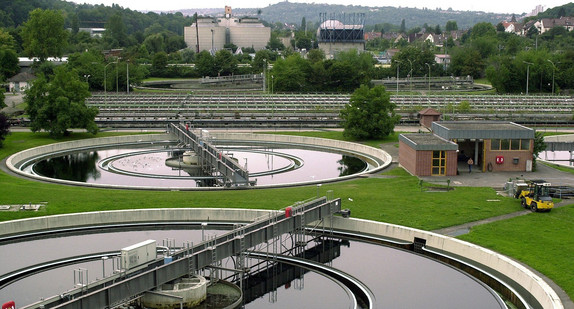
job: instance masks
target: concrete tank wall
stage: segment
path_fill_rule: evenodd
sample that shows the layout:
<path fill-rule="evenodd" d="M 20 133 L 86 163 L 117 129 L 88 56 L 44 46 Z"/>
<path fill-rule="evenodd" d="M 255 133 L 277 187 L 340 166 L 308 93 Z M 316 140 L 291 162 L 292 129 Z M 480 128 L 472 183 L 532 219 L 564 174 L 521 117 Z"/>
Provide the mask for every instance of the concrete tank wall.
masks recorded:
<path fill-rule="evenodd" d="M 540 277 L 524 266 L 503 255 L 497 253 L 491 250 L 454 238 L 430 232 L 407 227 L 384 223 L 358 219 L 350 219 L 339 217 L 332 217 L 333 227 L 338 230 L 366 233 L 404 241 L 411 242 L 416 238 L 426 239 L 426 247 L 432 248 L 447 252 L 467 259 L 497 271 L 518 283 L 531 293 L 534 298 L 541 304 L 543 308 L 550 308 L 559 309 L 564 308 L 562 303 L 556 292 Z M 326 226 L 330 224 L 329 219 L 327 219 Z"/>
<path fill-rule="evenodd" d="M 544 308 L 560 309 L 564 307 L 556 292 L 541 278 L 527 268 L 505 256 L 479 246 L 450 237 L 421 230 L 386 223 L 357 219 L 337 217 L 327 218 L 326 226 L 330 225 L 331 219 L 335 230 L 358 232 L 390 238 L 412 243 L 415 237 L 425 239 L 427 247 L 433 248 L 454 254 L 485 266 L 497 271 L 518 283 L 531 293 Z M 238 222 L 249 222 L 267 215 L 272 211 L 264 210 L 218 209 L 155 209 L 94 212 L 51 216 L 10 221 L 0 223 L 0 237 L 14 235 L 43 230 L 105 224 L 143 222 L 186 221 L 201 222 L 206 220 L 213 221 Z"/>
<path fill-rule="evenodd" d="M 144 134 L 142 135 L 132 135 L 87 139 L 76 141 L 57 143 L 28 149 L 17 153 L 9 157 L 6 161 L 7 167 L 13 172 L 29 178 L 56 183 L 94 187 L 141 189 L 150 189 L 150 187 L 127 186 L 92 183 L 82 183 L 33 175 L 21 171 L 19 167 L 33 158 L 49 154 L 87 148 L 120 145 L 132 143 L 141 143 L 167 141 L 171 141 L 175 138 L 169 134 Z M 391 164 L 392 158 L 388 153 L 380 149 L 360 144 L 329 139 L 295 136 L 264 134 L 242 133 L 210 132 L 211 136 L 221 140 L 240 141 L 244 142 L 275 143 L 312 147 L 316 147 L 346 152 L 369 158 L 374 168 L 361 174 L 378 172 Z M 293 183 L 286 183 L 275 185 L 260 185 L 256 188 L 281 187 L 316 184 L 355 178 L 360 174 L 355 174 L 342 177 L 313 181 Z M 208 187 L 176 188 L 164 187 L 157 190 L 225 190 L 221 187 Z"/>

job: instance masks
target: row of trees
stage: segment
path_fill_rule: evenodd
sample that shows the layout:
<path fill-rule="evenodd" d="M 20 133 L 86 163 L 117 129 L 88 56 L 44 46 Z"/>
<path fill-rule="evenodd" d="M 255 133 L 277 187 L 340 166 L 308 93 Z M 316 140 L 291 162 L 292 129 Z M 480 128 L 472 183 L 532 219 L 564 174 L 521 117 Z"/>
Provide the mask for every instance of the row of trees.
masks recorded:
<path fill-rule="evenodd" d="M 351 91 L 347 84 L 332 88 L 333 80 L 341 80 L 338 71 L 349 72 L 349 84 L 356 85 L 356 69 L 361 67 L 362 75 L 377 78 L 395 77 L 397 70 L 401 76 L 425 76 L 430 69 L 432 76 L 450 75 L 461 76 L 488 77 L 500 92 L 525 93 L 525 83 L 516 76 L 526 76 L 524 62 L 517 62 L 516 58 L 533 64 L 529 92 L 549 92 L 572 88 L 572 57 L 569 52 L 574 45 L 574 34 L 558 27 L 536 37 L 524 37 L 497 31 L 491 23 L 478 23 L 456 42 L 450 37 L 440 49 L 427 42 L 416 42 L 404 46 L 395 58 L 390 68 L 374 70 L 372 66 L 355 66 L 350 70 L 341 70 L 342 63 L 339 59 L 316 62 L 317 55 L 313 48 L 315 31 L 305 31 L 310 24 L 303 19 L 299 30 L 295 31 L 293 45 L 310 50 L 308 62 L 301 61 L 293 63 L 304 72 L 299 76 L 312 76 L 305 87 L 296 88 L 291 86 L 299 81 L 280 85 L 290 85 L 276 90 L 293 91 Z M 214 55 L 203 53 L 197 54 L 185 47 L 185 43 L 163 33 L 157 33 L 163 28 L 158 25 L 152 25 L 144 31 L 147 35 L 141 44 L 125 49 L 119 60 L 127 64 L 109 67 L 111 75 L 127 76 L 121 70 L 133 72 L 132 84 L 148 75 L 170 77 L 193 77 L 256 73 L 262 72 L 262 58 L 269 63 L 279 59 L 279 68 L 294 50 L 288 48 L 282 51 L 282 58 L 275 52 L 266 51 L 251 59 L 246 55 L 234 55 L 226 51 L 221 51 Z M 66 22 L 60 12 L 36 9 L 30 13 L 30 18 L 20 29 L 21 46 L 23 54 L 39 56 L 42 60 L 48 55 L 59 56 L 69 49 L 69 45 L 83 45 L 72 40 L 73 34 L 64 29 Z M 17 69 L 15 59 L 18 48 L 18 40 L 5 31 L 0 31 L 0 43 L 10 41 L 11 43 L 0 45 L 0 57 L 13 65 L 2 66 L 2 72 L 6 78 Z M 128 29 L 120 14 L 110 16 L 106 33 L 102 39 L 91 38 L 92 41 L 104 41 L 110 37 L 122 44 L 127 44 L 123 38 Z M 90 89 L 103 90 L 103 68 L 89 70 L 85 67 L 78 72 L 89 77 Z M 445 52 L 451 55 L 451 62 L 448 67 L 436 65 L 433 54 Z M 121 81 L 107 85 L 110 90 L 127 89 Z M 195 69 L 188 67 L 167 66 L 168 63 L 195 63 Z M 456 22 L 449 22 L 445 28 L 457 29 Z M 277 43 L 277 34 L 268 44 L 277 44 L 279 48 L 285 48 Z M 99 53 L 101 49 L 91 47 L 90 52 Z M 562 53 L 550 53 L 561 50 L 566 51 Z M 92 60 L 104 64 L 103 60 Z M 282 75 L 278 68 L 276 75 Z M 51 31 L 42 34 L 47 28 Z M 381 47 L 391 48 L 390 44 Z M 553 76 L 555 80 L 548 85 Z M 497 70 L 502 70 L 500 74 L 496 74 Z"/>
<path fill-rule="evenodd" d="M 118 57 L 104 57 L 100 49 L 95 48 L 69 55 L 69 62 L 65 68 L 69 74 L 65 76 L 59 71 L 45 64 L 44 60 L 50 56 L 62 56 L 72 43 L 73 32 L 65 30 L 66 20 L 59 11 L 37 9 L 29 13 L 29 18 L 19 29 L 22 53 L 36 56 L 41 60 L 36 69 L 39 76 L 37 89 L 30 91 L 29 114 L 37 119 L 38 126 L 32 129 L 48 128 L 54 135 L 64 135 L 71 120 L 64 117 L 54 118 L 59 112 L 51 113 L 47 119 L 62 119 L 57 122 L 44 120 L 37 115 L 47 110 L 35 98 L 57 92 L 50 86 L 59 87 L 58 81 L 67 80 L 70 85 L 77 85 L 76 81 L 87 83 L 86 90 L 122 91 L 129 88 L 129 84 L 137 84 L 148 75 L 188 77 L 213 76 L 264 72 L 271 63 L 273 67 L 267 74 L 268 88 L 274 91 L 294 91 L 351 92 L 375 78 L 416 76 L 453 74 L 459 76 L 488 77 L 501 92 L 525 92 L 524 85 L 530 84 L 530 92 L 541 91 L 549 92 L 562 88 L 570 88 L 572 69 L 572 52 L 550 53 L 547 46 L 568 46 L 572 33 L 554 30 L 537 38 L 541 45 L 529 49 L 532 38 L 521 38 L 512 34 L 501 33 L 490 23 L 478 23 L 455 44 L 450 39 L 446 45 L 452 56 L 452 64 L 447 68 L 436 64 L 434 58 L 437 48 L 423 41 L 405 47 L 395 55 L 391 66 L 387 68 L 375 68 L 375 62 L 370 54 L 353 51 L 339 53 L 334 59 L 327 59 L 319 49 L 310 49 L 305 57 L 288 49 L 281 52 L 266 50 L 258 51 L 253 59 L 245 55 L 235 55 L 227 50 L 222 50 L 213 55 L 206 51 L 196 54 L 189 49 L 181 49 L 176 41 L 171 42 L 175 51 L 167 53 L 165 47 L 170 38 L 150 31 L 139 45 L 128 48 Z M 18 39 L 3 29 L 0 33 L 0 56 L 8 59 L 7 63 L 12 63 L 18 49 Z M 110 20 L 104 38 L 95 40 L 103 40 L 107 37 L 125 45 L 125 23 L 115 14 Z M 307 48 L 312 40 L 312 31 L 304 31 L 308 24 L 304 19 L 294 38 L 294 44 Z M 58 96 L 48 101 L 51 107 L 69 104 L 73 110 L 78 110 L 74 102 L 79 102 L 81 97 Z M 76 123 L 93 131 L 92 125 L 76 115 L 72 118 Z M 171 63 L 193 62 L 195 66 L 167 66 Z M 14 66 L 2 66 L 3 75 L 15 71 Z M 92 115 L 94 111 L 84 110 L 80 114 Z M 68 108 L 59 111 L 68 114 L 74 113 Z M 561 41 L 563 45 L 556 45 L 554 39 Z M 526 74 L 531 78 L 526 83 Z M 85 93 L 79 88 L 78 94 Z M 447 28 L 457 27 L 451 24 Z"/>
<path fill-rule="evenodd" d="M 399 53 L 395 55 L 390 69 L 377 71 L 376 78 L 383 78 L 395 75 L 399 66 L 401 78 L 412 72 L 411 76 L 424 76 L 428 70 L 427 63 L 431 66 L 431 76 L 447 75 L 460 76 L 471 76 L 475 78 L 487 78 L 499 93 L 525 93 L 528 76 L 529 93 L 556 93 L 561 90 L 574 88 L 574 69 L 572 65 L 574 61 L 574 32 L 570 32 L 562 27 L 556 27 L 542 34 L 535 33 L 524 37 L 502 31 L 497 31 L 496 27 L 489 23 L 478 23 L 457 40 L 449 38 L 442 47 L 437 47 L 426 41 L 418 41 L 409 44 L 405 42 L 394 43 L 388 40 L 379 39 L 376 44 L 368 44 L 374 52 L 379 52 L 378 47 L 391 48 L 394 44 L 401 47 Z M 438 66 L 434 64 L 434 55 L 447 52 L 452 59 L 448 66 Z"/>

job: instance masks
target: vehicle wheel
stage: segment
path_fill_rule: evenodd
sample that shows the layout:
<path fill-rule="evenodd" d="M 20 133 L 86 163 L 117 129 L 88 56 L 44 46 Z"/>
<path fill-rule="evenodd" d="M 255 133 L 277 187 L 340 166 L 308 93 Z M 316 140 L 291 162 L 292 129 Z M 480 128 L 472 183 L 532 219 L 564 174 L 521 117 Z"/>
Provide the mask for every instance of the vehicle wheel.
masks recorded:
<path fill-rule="evenodd" d="M 523 196 L 521 199 L 521 205 L 523 208 L 527 208 L 526 200 Z"/>
<path fill-rule="evenodd" d="M 537 212 L 538 210 L 537 205 L 534 201 L 533 203 L 532 201 L 531 206 L 530 208 L 532 212 Z"/>

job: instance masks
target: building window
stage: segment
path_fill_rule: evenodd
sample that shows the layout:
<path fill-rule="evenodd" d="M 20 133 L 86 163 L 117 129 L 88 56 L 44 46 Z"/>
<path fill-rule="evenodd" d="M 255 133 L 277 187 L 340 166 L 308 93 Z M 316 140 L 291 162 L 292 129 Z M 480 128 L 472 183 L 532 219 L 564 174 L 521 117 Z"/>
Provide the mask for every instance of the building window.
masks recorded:
<path fill-rule="evenodd" d="M 500 150 L 530 150 L 530 146 L 531 140 L 529 139 L 494 139 L 492 140 L 491 141 L 491 150 L 495 151 Z"/>
<path fill-rule="evenodd" d="M 494 139 L 492 140 L 491 141 L 491 150 L 499 150 L 500 148 L 500 140 L 498 139 Z"/>
<path fill-rule="evenodd" d="M 446 175 L 446 152 L 444 151 L 433 151 L 432 165 L 432 169 L 431 174 L 433 175 L 442 176 Z"/>

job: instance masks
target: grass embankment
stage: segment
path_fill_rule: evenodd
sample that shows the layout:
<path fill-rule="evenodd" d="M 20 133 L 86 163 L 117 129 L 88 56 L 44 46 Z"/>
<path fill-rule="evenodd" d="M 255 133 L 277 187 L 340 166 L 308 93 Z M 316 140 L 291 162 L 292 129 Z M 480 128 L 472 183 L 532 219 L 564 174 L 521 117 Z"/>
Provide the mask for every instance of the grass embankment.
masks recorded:
<path fill-rule="evenodd" d="M 316 186 L 277 189 L 239 190 L 227 190 L 216 192 L 186 192 L 135 190 L 117 190 L 77 187 L 37 182 L 0 173 L 0 204 L 17 204 L 47 202 L 49 206 L 42 212 L 37 213 L 19 212 L 0 212 L 0 221 L 9 220 L 34 216 L 101 210 L 112 210 L 138 208 L 176 207 L 221 207 L 271 209 L 280 209 L 316 195 Z M 435 193 L 421 192 L 417 178 L 399 170 L 393 172 L 393 177 L 371 178 L 322 185 L 319 192 L 324 195 L 327 190 L 333 190 L 336 197 L 343 198 L 343 207 L 352 209 L 353 216 L 373 220 L 389 222 L 428 230 L 441 228 L 511 212 L 518 208 L 515 201 L 497 196 L 494 190 L 487 188 L 463 188 L 443 193 Z M 0 153 L 2 158 L 11 153 L 52 141 L 43 134 L 13 133 L 7 138 L 5 147 Z M 457 202 L 469 195 L 477 197 L 464 205 Z M 334 136 L 343 139 L 340 132 L 326 132 L 326 136 Z M 322 135 L 318 131 L 307 135 Z M 486 202 L 497 198 L 499 202 Z M 74 134 L 76 138 L 86 136 Z"/>
<path fill-rule="evenodd" d="M 572 265 L 572 258 L 574 254 L 574 224 L 574 207 L 571 205 L 554 209 L 549 213 L 535 213 L 506 220 L 473 227 L 470 234 L 459 236 L 459 238 L 493 250 L 514 258 L 534 268 L 550 278 L 557 284 L 564 289 L 572 300 L 574 293 L 574 269 Z"/>
<path fill-rule="evenodd" d="M 334 190 L 334 196 L 342 198 L 344 208 L 350 208 L 353 217 L 386 222 L 428 230 L 452 226 L 521 210 L 518 202 L 514 199 L 497 195 L 493 188 L 460 187 L 448 192 L 424 192 L 420 190 L 418 178 L 411 176 L 399 167 L 373 177 L 337 183 L 325 184 L 319 188 L 322 196 L 328 190 Z M 299 201 L 316 196 L 317 186 L 278 189 L 224 190 L 220 192 L 124 190 L 98 189 L 42 183 L 8 175 L 0 171 L 0 204 L 15 204 L 48 202 L 47 207 L 39 212 L 0 212 L 0 221 L 48 215 L 89 211 L 169 207 L 210 207 L 280 209 Z M 474 227 L 470 234 L 459 237 L 508 255 L 522 261 L 548 276 L 566 290 L 571 298 L 574 294 L 574 269 L 568 266 L 574 253 L 574 240 L 571 236 L 574 228 L 571 223 L 574 215 L 574 207 L 569 206 L 556 209 L 549 213 L 534 213 L 510 220 Z M 5 142 L 5 147 L 0 150 L 0 159 L 23 149 L 54 142 L 46 134 L 12 133 Z M 301 132 L 285 133 L 345 140 L 341 132 Z M 396 143 L 397 139 L 396 134 L 387 140 L 368 142 L 375 147 L 384 142 Z M 89 135 L 74 133 L 68 140 L 84 138 Z M 122 133 L 100 133 L 99 137 Z"/>

